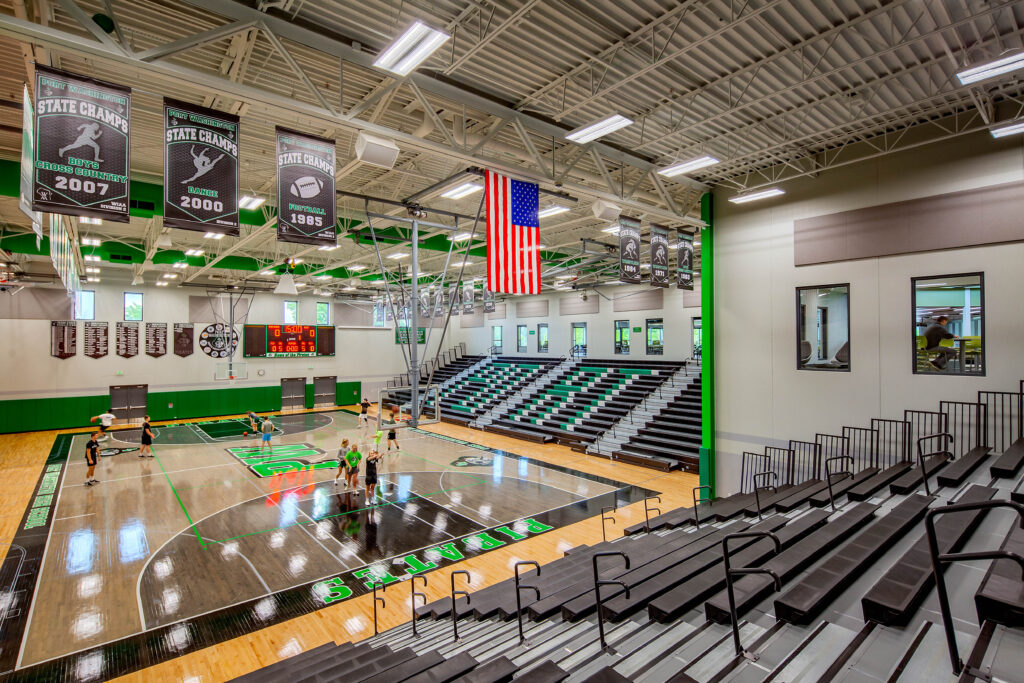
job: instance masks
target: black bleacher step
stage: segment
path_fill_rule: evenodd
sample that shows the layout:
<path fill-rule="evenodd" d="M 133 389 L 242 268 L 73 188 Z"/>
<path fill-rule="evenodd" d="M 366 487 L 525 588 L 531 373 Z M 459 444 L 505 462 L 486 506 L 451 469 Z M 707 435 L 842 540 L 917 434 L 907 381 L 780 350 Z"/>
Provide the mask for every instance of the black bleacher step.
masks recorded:
<path fill-rule="evenodd" d="M 252 672 L 233 679 L 228 683 L 271 683 L 285 676 L 284 672 L 289 669 L 301 667 L 307 662 L 327 656 L 331 653 L 344 651 L 353 648 L 353 643 L 346 643 L 340 646 L 332 642 L 329 642 L 279 661 Z"/>
<path fill-rule="evenodd" d="M 992 562 L 981 585 L 975 595 L 975 602 L 978 614 L 979 623 L 987 620 L 1010 627 L 1019 627 L 1024 625 L 1024 582 L 1021 577 L 1021 568 L 1016 562 L 1006 559 L 999 559 Z M 1024 556 L 1024 531 L 1019 526 L 1020 520 L 1015 518 L 1012 526 L 1000 547 L 1001 550 Z"/>
<path fill-rule="evenodd" d="M 1004 478 L 1015 477 L 1024 462 L 1024 437 L 1018 439 L 1005 450 L 995 461 L 990 467 L 990 472 L 992 477 Z"/>
<path fill-rule="evenodd" d="M 635 441 L 631 440 L 619 446 L 619 450 L 632 453 L 648 456 L 662 457 L 677 460 L 684 460 L 697 459 L 699 462 L 699 446 L 680 443 L 673 447 L 657 446 L 653 446 Z"/>
<path fill-rule="evenodd" d="M 682 582 L 670 582 L 669 590 L 663 591 L 652 600 L 647 599 L 646 604 L 650 618 L 661 623 L 666 623 L 680 617 L 702 601 L 719 591 L 725 584 L 722 562 L 722 550 L 718 547 L 710 563 Z M 821 510 L 815 510 L 788 524 L 785 517 L 773 516 L 750 528 L 750 531 L 773 531 L 784 549 L 826 524 L 829 514 Z M 775 554 L 775 546 L 769 538 L 746 539 L 730 544 L 730 564 L 736 567 L 757 565 Z M 629 601 L 640 602 L 648 595 L 649 589 L 641 585 L 628 601 L 622 595 L 604 606 L 610 611 L 628 613 Z M 678 570 L 672 570 L 655 579 L 670 578 Z"/>
<path fill-rule="evenodd" d="M 784 584 L 833 548 L 842 543 L 843 539 L 870 522 L 879 506 L 866 503 L 857 503 L 841 515 L 768 560 L 761 567 L 775 572 Z M 743 576 L 733 582 L 737 615 L 741 615 L 772 592 L 775 583 L 770 576 L 758 574 Z M 705 613 L 708 618 L 719 623 L 731 623 L 731 616 L 727 597 L 723 591 L 705 603 Z"/>
<path fill-rule="evenodd" d="M 774 506 L 777 511 L 783 513 L 789 512 L 799 507 L 809 500 L 814 495 L 822 491 L 827 489 L 825 482 L 818 480 L 810 480 L 817 483 L 810 486 L 800 487 L 790 496 L 776 502 Z"/>
<path fill-rule="evenodd" d="M 447 659 L 441 663 L 406 679 L 390 679 L 396 683 L 404 680 L 404 683 L 447 683 L 475 669 L 478 663 L 468 652 L 462 652 Z"/>
<path fill-rule="evenodd" d="M 770 511 L 775 503 L 799 492 L 807 487 L 811 483 L 806 482 L 796 485 L 783 485 L 779 486 L 773 491 L 769 489 L 761 488 L 758 495 L 746 506 L 743 512 L 748 515 L 758 515 L 758 506 L 759 504 L 762 512 Z"/>
<path fill-rule="evenodd" d="M 290 670 L 287 677 L 293 683 L 309 683 L 322 680 L 331 680 L 341 669 L 352 675 L 372 675 L 381 670 L 380 665 L 385 664 L 387 669 L 415 657 L 415 653 L 410 648 L 404 648 L 394 651 L 386 646 L 374 648 L 362 643 L 347 653 L 323 659 L 309 665 L 300 670 Z"/>
<path fill-rule="evenodd" d="M 916 465 L 889 484 L 889 492 L 894 495 L 902 495 L 910 492 L 922 485 L 923 478 L 920 466 Z M 950 462 L 950 455 L 946 453 L 941 453 L 924 458 L 924 471 L 926 476 L 930 477 L 943 468 Z"/>
<path fill-rule="evenodd" d="M 922 519 L 930 503 L 934 500 L 934 496 L 911 495 L 884 516 L 873 521 L 869 526 L 845 543 L 829 558 L 775 600 L 774 604 L 776 619 L 798 624 L 809 624 L 818 613 L 840 593 L 851 585 L 862 573 L 868 567 L 912 527 Z"/>
<path fill-rule="evenodd" d="M 550 434 L 544 434 L 511 428 L 499 425 L 503 420 L 484 426 L 484 431 L 491 432 L 538 443 L 547 443 L 554 440 Z"/>
<path fill-rule="evenodd" d="M 950 487 L 956 487 L 963 483 L 974 470 L 978 468 L 991 453 L 991 449 L 986 446 L 979 446 L 972 449 L 943 468 L 941 473 L 937 476 L 936 481 L 939 486 Z"/>
<path fill-rule="evenodd" d="M 688 440 L 680 436 L 673 437 L 668 435 L 664 436 L 660 436 L 648 435 L 643 432 L 639 432 L 631 438 L 631 442 L 643 443 L 664 448 L 669 450 L 673 450 L 677 448 L 681 445 L 686 444 Z"/>
<path fill-rule="evenodd" d="M 567 678 L 570 675 L 552 661 L 548 660 L 517 677 L 515 681 L 522 681 L 525 683 L 559 683 Z"/>
<path fill-rule="evenodd" d="M 613 669 L 612 667 L 608 666 L 596 672 L 590 676 L 584 679 L 584 683 L 630 683 L 630 679 L 627 678 Z"/>
<path fill-rule="evenodd" d="M 652 456 L 634 452 L 620 450 L 613 452 L 616 459 L 626 463 L 638 465 L 666 472 L 678 469 L 679 465 L 678 461 L 658 456 Z"/>
<path fill-rule="evenodd" d="M 861 600 L 865 620 L 869 620 L 888 625 L 901 625 L 907 622 L 934 583 L 927 538 L 922 533 L 914 544 L 874 585 Z M 935 529 L 940 553 L 955 552 L 960 548 L 984 516 L 984 511 L 975 510 L 945 515 L 936 520 Z M 997 489 L 974 485 L 968 488 L 956 502 L 964 503 L 988 500 L 997 495 Z"/>
<path fill-rule="evenodd" d="M 725 508 L 730 506 L 736 509 L 737 513 L 746 505 L 748 499 L 752 498 L 752 494 L 737 493 L 730 496 L 715 499 L 710 502 L 700 502 L 698 508 L 698 519 L 711 521 L 715 519 L 715 511 L 720 510 L 728 512 Z M 693 523 L 693 507 L 675 509 L 650 519 L 650 529 L 654 531 L 664 528 L 675 528 Z M 626 536 L 646 531 L 645 523 L 640 523 L 628 527 L 623 531 Z"/>
<path fill-rule="evenodd" d="M 847 494 L 848 499 L 852 501 L 862 501 L 871 497 L 879 490 L 894 480 L 902 476 L 910 470 L 913 465 L 908 461 L 902 461 L 891 466 L 885 469 L 854 487 L 848 489 Z"/>
<path fill-rule="evenodd" d="M 852 478 L 839 479 L 833 475 L 832 493 L 834 497 L 838 499 L 841 495 L 845 495 L 847 491 L 875 476 L 879 472 L 878 468 L 873 467 L 869 467 L 855 474 Z M 811 507 L 822 507 L 830 504 L 829 492 L 827 486 L 824 490 L 817 493 L 809 498 L 808 502 Z"/>
<path fill-rule="evenodd" d="M 472 671 L 456 679 L 454 683 L 508 683 L 520 669 L 507 657 L 502 655 L 478 667 Z"/>
<path fill-rule="evenodd" d="M 382 671 L 369 677 L 361 679 L 350 678 L 345 674 L 346 680 L 359 681 L 363 683 L 396 683 L 407 679 L 445 662 L 445 657 L 434 649 L 396 666 Z"/>

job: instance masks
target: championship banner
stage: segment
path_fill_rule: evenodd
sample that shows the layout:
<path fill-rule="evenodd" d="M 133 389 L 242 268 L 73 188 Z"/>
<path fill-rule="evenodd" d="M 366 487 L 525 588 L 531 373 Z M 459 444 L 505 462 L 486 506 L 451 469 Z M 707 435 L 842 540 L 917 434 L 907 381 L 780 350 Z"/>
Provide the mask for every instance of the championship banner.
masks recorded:
<path fill-rule="evenodd" d="M 145 344 L 146 355 L 153 357 L 160 357 L 166 354 L 167 350 L 167 323 L 146 323 L 145 328 L 146 335 Z"/>
<path fill-rule="evenodd" d="M 108 354 L 108 322 L 85 321 L 84 324 L 84 352 L 85 356 L 96 359 L 104 357 Z"/>
<path fill-rule="evenodd" d="M 139 345 L 139 323 L 135 322 L 116 322 L 116 354 L 121 357 L 128 358 L 134 357 L 138 355 Z"/>
<path fill-rule="evenodd" d="M 677 279 L 677 288 L 693 291 L 693 262 L 694 258 L 693 243 L 693 235 L 680 231 L 679 230 L 678 235 L 677 260 L 678 258 Z"/>
<path fill-rule="evenodd" d="M 434 311 L 430 299 L 430 292 L 426 290 L 419 293 L 419 297 L 420 301 L 419 310 L 420 317 L 425 318 L 432 318 Z"/>
<path fill-rule="evenodd" d="M 66 359 L 75 356 L 77 352 L 77 325 L 75 321 L 51 321 L 51 356 L 62 359 Z"/>
<path fill-rule="evenodd" d="M 461 291 L 457 282 L 450 285 L 450 295 L 449 302 L 451 302 L 451 316 L 460 315 L 461 311 Z"/>
<path fill-rule="evenodd" d="M 669 242 L 669 230 L 662 226 L 651 224 L 651 238 L 650 236 L 651 282 L 652 286 L 661 287 L 668 287 L 670 283 L 668 246 Z"/>
<path fill-rule="evenodd" d="M 446 316 L 446 312 L 444 300 L 444 293 L 439 290 L 434 296 L 434 318 L 442 318 Z"/>
<path fill-rule="evenodd" d="M 483 311 L 486 313 L 491 313 L 495 312 L 495 296 L 493 292 L 486 288 L 483 290 Z"/>
<path fill-rule="evenodd" d="M 335 146 L 333 141 L 277 127 L 277 171 L 278 175 L 277 194 L 278 207 L 277 226 L 277 240 L 287 242 L 332 246 L 336 244 Z"/>
<path fill-rule="evenodd" d="M 192 355 L 194 351 L 194 323 L 174 323 L 173 334 L 174 352 L 176 356 L 185 357 Z"/>
<path fill-rule="evenodd" d="M 239 118 L 233 115 L 166 98 L 164 102 L 165 132 L 164 196 L 164 226 L 234 236 L 239 236 L 238 207 L 238 182 L 239 168 L 238 145 Z"/>
<path fill-rule="evenodd" d="M 24 84 L 23 91 L 22 142 L 20 169 L 19 198 L 19 207 L 24 214 L 30 218 L 32 224 L 32 228 L 36 235 L 36 248 L 40 249 L 43 236 L 42 223 L 42 213 L 32 210 L 35 152 L 34 124 L 35 120 L 35 112 L 31 96 L 28 87 Z"/>
<path fill-rule="evenodd" d="M 473 314 L 474 306 L 474 285 L 471 283 L 465 283 L 463 286 L 462 303 L 463 309 L 463 313 L 469 315 Z"/>
<path fill-rule="evenodd" d="M 642 279 L 640 265 L 640 221 L 625 217 L 619 217 L 619 239 L 620 255 L 619 280 L 626 283 L 640 283 Z"/>
<path fill-rule="evenodd" d="M 36 94 L 34 174 L 32 210 L 98 218 L 118 222 L 128 222 L 131 89 L 42 66 L 36 64 L 35 89 Z"/>

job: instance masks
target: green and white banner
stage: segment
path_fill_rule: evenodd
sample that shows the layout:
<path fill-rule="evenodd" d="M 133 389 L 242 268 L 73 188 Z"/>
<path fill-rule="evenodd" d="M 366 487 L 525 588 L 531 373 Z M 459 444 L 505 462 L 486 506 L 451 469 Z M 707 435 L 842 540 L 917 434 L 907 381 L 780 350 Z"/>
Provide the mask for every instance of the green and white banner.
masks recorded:
<path fill-rule="evenodd" d="M 36 91 L 32 210 L 98 218 L 127 223 L 129 206 L 130 128 L 131 90 L 123 87 L 42 66 L 36 64 L 35 93 Z"/>
<path fill-rule="evenodd" d="M 278 210 L 277 233 L 278 241 L 330 246 L 336 245 L 335 152 L 334 141 L 278 127 L 276 127 L 278 184 L 277 189 Z"/>
<path fill-rule="evenodd" d="M 187 103 L 164 98 L 165 149 L 164 188 L 164 226 L 234 236 L 239 236 L 238 205 L 239 161 L 239 117 Z"/>

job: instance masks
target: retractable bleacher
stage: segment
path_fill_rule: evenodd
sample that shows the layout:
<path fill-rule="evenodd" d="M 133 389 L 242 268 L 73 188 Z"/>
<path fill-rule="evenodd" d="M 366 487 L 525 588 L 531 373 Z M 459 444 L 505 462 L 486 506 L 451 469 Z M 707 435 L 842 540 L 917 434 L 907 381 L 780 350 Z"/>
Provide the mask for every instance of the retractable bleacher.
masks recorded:
<path fill-rule="evenodd" d="M 615 450 L 615 457 L 623 461 L 667 470 L 678 469 L 697 471 L 699 464 L 699 451 L 702 441 L 701 379 L 698 375 L 687 389 L 643 424 L 637 433 Z"/>
<path fill-rule="evenodd" d="M 442 419 L 453 422 L 465 424 L 490 410 L 493 406 L 530 382 L 534 381 L 553 367 L 558 364 L 558 360 L 496 357 L 477 369 L 472 373 L 453 382 L 441 392 Z"/>

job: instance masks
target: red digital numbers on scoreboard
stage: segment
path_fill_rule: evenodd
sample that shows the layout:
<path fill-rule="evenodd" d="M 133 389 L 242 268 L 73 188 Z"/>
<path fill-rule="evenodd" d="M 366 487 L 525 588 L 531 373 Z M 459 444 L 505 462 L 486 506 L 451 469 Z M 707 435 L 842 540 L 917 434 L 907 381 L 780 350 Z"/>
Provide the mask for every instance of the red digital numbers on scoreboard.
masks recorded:
<path fill-rule="evenodd" d="M 267 356 L 282 355 L 307 355 L 311 356 L 316 354 L 316 330 L 315 326 L 299 325 L 267 325 Z"/>

